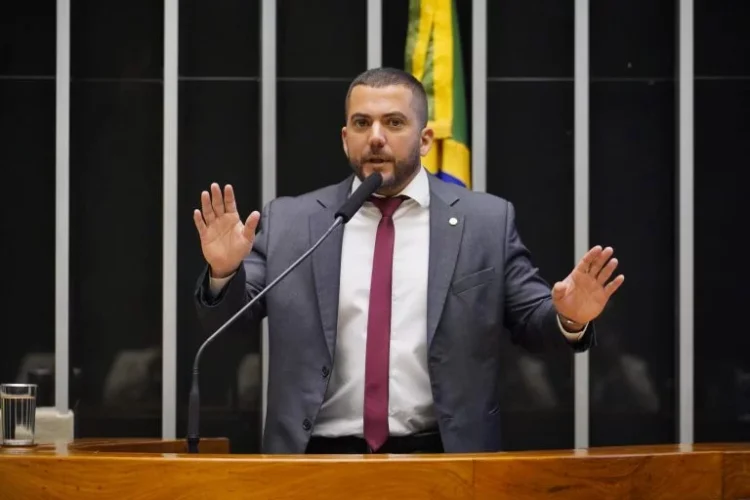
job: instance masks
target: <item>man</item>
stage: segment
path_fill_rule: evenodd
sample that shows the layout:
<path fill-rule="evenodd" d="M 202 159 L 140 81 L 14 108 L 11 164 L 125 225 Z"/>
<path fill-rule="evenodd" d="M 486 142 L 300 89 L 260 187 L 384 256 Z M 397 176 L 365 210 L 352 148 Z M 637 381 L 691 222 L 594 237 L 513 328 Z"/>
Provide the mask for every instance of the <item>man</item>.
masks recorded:
<path fill-rule="evenodd" d="M 346 123 L 341 132 L 344 151 L 355 173 L 340 183 L 297 197 L 277 198 L 259 212 L 251 213 L 244 224 L 240 220 L 232 187 L 213 185 L 201 194 L 201 209 L 193 213 L 207 267 L 199 281 L 195 300 L 205 328 L 212 332 L 297 259 L 328 229 L 343 201 L 373 172 L 382 173 L 384 184 L 344 227 L 339 227 L 310 257 L 269 292 L 242 320 L 257 321 L 269 316 L 269 360 L 267 416 L 263 447 L 266 453 L 477 452 L 501 449 L 499 417 L 500 337 L 506 327 L 516 342 L 531 350 L 567 347 L 579 352 L 589 348 L 595 335 L 592 323 L 625 278 L 610 279 L 617 265 L 611 248 L 593 247 L 567 277 L 551 288 L 540 278 L 516 230 L 513 205 L 501 198 L 448 184 L 427 173 L 419 161 L 430 149 L 434 133 L 427 125 L 427 100 L 421 83 L 403 71 L 382 68 L 366 71 L 352 82 L 346 100 Z"/>

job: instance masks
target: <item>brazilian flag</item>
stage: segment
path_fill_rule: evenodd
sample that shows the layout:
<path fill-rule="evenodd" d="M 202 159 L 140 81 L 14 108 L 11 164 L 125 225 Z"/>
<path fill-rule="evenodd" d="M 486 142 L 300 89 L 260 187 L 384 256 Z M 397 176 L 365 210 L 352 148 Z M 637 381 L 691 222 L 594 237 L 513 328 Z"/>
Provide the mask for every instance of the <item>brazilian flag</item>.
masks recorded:
<path fill-rule="evenodd" d="M 409 19 L 405 57 L 405 70 L 422 82 L 428 95 L 429 125 L 435 132 L 435 140 L 430 152 L 423 160 L 424 166 L 432 173 L 445 181 L 471 188 L 471 170 L 466 111 L 465 91 L 458 20 L 454 0 L 409 0 Z"/>

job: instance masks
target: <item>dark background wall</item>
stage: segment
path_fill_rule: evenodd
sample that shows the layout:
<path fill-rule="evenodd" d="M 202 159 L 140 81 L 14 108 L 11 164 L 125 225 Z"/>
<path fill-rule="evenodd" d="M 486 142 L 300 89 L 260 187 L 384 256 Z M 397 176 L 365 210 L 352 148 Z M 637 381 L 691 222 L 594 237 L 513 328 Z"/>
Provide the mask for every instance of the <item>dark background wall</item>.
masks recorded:
<path fill-rule="evenodd" d="M 628 284 L 600 322 L 601 347 L 591 354 L 591 445 L 668 442 L 675 439 L 677 382 L 675 378 L 677 345 L 676 300 L 677 213 L 676 150 L 678 127 L 675 74 L 677 70 L 677 2 L 641 0 L 592 3 L 591 17 L 590 214 L 590 242 L 612 245 L 620 256 Z"/>
<path fill-rule="evenodd" d="M 2 346 L 0 350 L 0 381 L 14 381 L 26 353 L 50 353 L 54 352 L 55 274 L 55 54 L 56 27 L 54 0 L 49 0 L 33 5 L 21 2 L 4 6 L 0 22 L 0 173 L 6 208 L 0 217 L 2 240 L 0 251 L 8 286 L 6 290 L 9 297 L 0 306 Z"/>
<path fill-rule="evenodd" d="M 746 28 L 750 19 L 750 3 L 739 0 L 712 1 L 696 0 L 697 19 L 695 33 L 695 175 L 696 190 L 695 205 L 695 260 L 696 394 L 696 439 L 701 441 L 750 440 L 750 336 L 743 317 L 750 294 L 747 287 L 750 277 L 748 267 L 737 263 L 736 251 L 742 252 L 749 211 L 743 199 L 747 194 L 746 186 L 750 131 L 750 56 L 750 37 Z"/>
<path fill-rule="evenodd" d="M 232 0 L 217 2 L 191 0 L 180 2 L 179 78 L 178 195 L 178 230 L 178 382 L 177 433 L 186 436 L 187 408 L 193 359 L 200 344 L 207 336 L 196 322 L 193 292 L 199 274 L 203 269 L 204 263 L 192 217 L 187 217 L 199 204 L 200 191 L 208 189 L 211 182 L 233 185 L 238 196 L 238 208 L 243 215 L 260 207 L 260 39 L 259 2 Z M 260 329 L 256 328 L 245 336 L 228 334 L 217 340 L 201 359 L 201 435 L 224 435 L 229 436 L 234 450 L 258 449 L 261 420 L 259 364 L 246 364 L 258 359 L 260 351 Z M 240 373 L 246 373 L 253 389 L 249 395 L 240 382 Z"/>
<path fill-rule="evenodd" d="M 161 432 L 161 386 L 163 2 L 73 0 L 71 13 L 70 232 L 70 320 L 71 406 L 76 409 L 77 435 L 158 436 Z M 674 442 L 676 436 L 677 260 L 678 15 L 677 0 L 590 2 L 590 242 L 613 245 L 628 279 L 599 324 L 600 345 L 591 353 L 591 445 Z M 740 205 L 750 110 L 749 4 L 741 0 L 695 0 L 695 366 L 696 440 L 747 440 L 750 436 L 750 352 L 742 314 L 749 277 L 740 242 L 747 213 Z M 578 256 L 573 253 L 574 0 L 488 1 L 487 190 L 516 204 L 520 233 L 549 282 L 565 277 Z M 260 208 L 260 8 L 258 0 L 183 0 L 180 4 L 178 222 L 178 434 L 184 435 L 190 365 L 203 335 L 197 325 L 190 295 L 203 263 L 190 213 L 211 181 L 234 184 L 242 214 Z M 0 158 L 3 193 L 2 227 L 7 299 L 2 304 L 1 381 L 16 380 L 24 362 L 47 367 L 54 348 L 55 120 L 55 1 L 8 3 L 0 19 Z M 294 195 L 336 181 L 348 172 L 340 144 L 344 97 L 349 81 L 366 67 L 366 0 L 325 0 L 315 3 L 278 0 L 277 195 Z M 507 343 L 503 431 L 508 449 L 573 447 L 573 356 L 532 356 Z M 257 451 L 260 422 L 259 336 L 257 331 L 244 336 L 226 336 L 212 346 L 202 362 L 203 435 L 229 435 L 236 451 Z M 408 0 L 385 0 L 383 15 L 383 64 L 403 67 Z M 471 1 L 457 0 L 467 85 L 471 89 Z"/>

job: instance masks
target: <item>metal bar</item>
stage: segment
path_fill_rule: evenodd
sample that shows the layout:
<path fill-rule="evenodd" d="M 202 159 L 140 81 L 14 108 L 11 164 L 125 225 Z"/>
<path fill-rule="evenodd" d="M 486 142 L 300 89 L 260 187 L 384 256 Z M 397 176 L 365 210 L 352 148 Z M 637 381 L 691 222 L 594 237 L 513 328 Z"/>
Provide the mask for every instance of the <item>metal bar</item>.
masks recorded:
<path fill-rule="evenodd" d="M 678 253 L 679 265 L 679 355 L 678 360 L 679 372 L 678 376 L 679 426 L 679 443 L 691 445 L 694 441 L 694 346 L 694 284 L 693 279 L 694 259 L 694 79 L 693 53 L 694 49 L 694 21 L 693 0 L 680 0 L 679 9 L 679 158 L 678 184 L 679 200 L 678 223 L 679 245 Z"/>
<path fill-rule="evenodd" d="M 56 164 L 55 259 L 55 406 L 58 414 L 67 414 L 69 409 L 69 244 L 70 239 L 69 208 L 70 199 L 69 142 L 70 116 L 70 0 L 57 0 L 56 81 Z"/>
<path fill-rule="evenodd" d="M 472 11 L 472 111 L 471 146 L 471 182 L 473 191 L 486 191 L 487 165 L 487 120 L 486 116 L 487 110 L 487 0 L 473 0 Z"/>
<path fill-rule="evenodd" d="M 379 67 L 382 65 L 382 0 L 367 0 L 367 69 Z"/>
<path fill-rule="evenodd" d="M 162 438 L 167 439 L 176 439 L 177 376 L 177 244 L 178 233 L 177 214 L 178 182 L 178 61 L 179 39 L 179 0 L 165 0 L 164 27 L 163 106 L 163 215 L 162 337 Z"/>
<path fill-rule="evenodd" d="M 277 4 L 276 0 L 261 0 L 261 91 L 260 95 L 261 121 L 261 196 L 264 206 L 276 196 L 276 99 L 277 74 L 276 59 L 277 46 L 276 33 L 276 26 Z M 267 406 L 268 354 L 268 327 L 267 320 L 263 320 L 262 325 L 261 347 L 262 353 L 262 413 L 263 417 L 262 426 L 262 432 L 265 428 L 265 418 Z"/>
<path fill-rule="evenodd" d="M 588 249 L 589 245 L 589 4 L 588 0 L 575 0 L 575 67 L 574 95 L 575 103 L 574 126 L 575 132 L 574 157 L 574 261 L 580 259 Z M 589 444 L 589 352 L 574 353 L 574 440 L 576 448 L 587 448 Z"/>

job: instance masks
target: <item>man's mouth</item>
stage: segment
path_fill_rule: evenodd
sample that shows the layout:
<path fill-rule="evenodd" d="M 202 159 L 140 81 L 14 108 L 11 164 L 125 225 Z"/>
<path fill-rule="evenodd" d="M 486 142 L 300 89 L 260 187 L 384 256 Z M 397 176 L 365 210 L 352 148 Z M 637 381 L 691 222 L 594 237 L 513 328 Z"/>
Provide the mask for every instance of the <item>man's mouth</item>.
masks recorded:
<path fill-rule="evenodd" d="M 366 163 L 377 164 L 381 164 L 389 162 L 389 160 L 385 158 L 368 158 L 366 161 Z"/>

